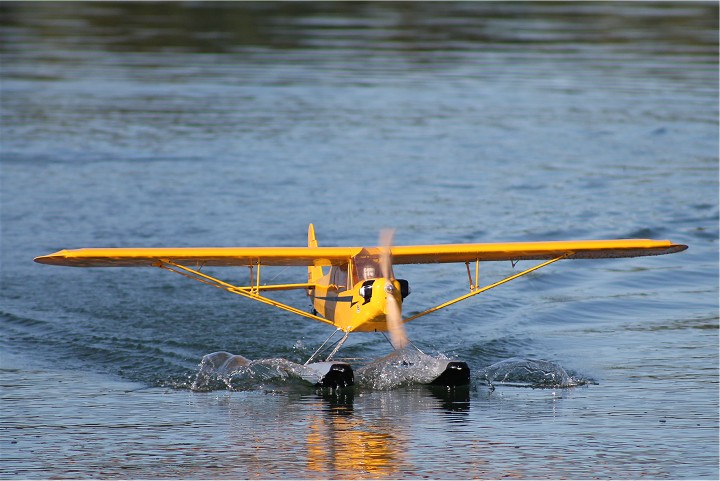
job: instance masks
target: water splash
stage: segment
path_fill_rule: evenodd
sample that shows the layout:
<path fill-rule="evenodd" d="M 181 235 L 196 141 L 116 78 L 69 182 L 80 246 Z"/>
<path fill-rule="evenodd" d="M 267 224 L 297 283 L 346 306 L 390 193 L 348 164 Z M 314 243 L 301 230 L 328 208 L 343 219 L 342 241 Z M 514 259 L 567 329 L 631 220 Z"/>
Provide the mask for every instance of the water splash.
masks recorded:
<path fill-rule="evenodd" d="M 570 374 L 558 364 L 544 360 L 534 360 L 519 358 L 511 358 L 496 363 L 482 370 L 480 374 L 480 380 L 494 390 L 496 384 L 510 385 L 523 387 L 542 388 L 568 388 L 587 384 L 593 381 Z"/>
<path fill-rule="evenodd" d="M 240 355 L 235 355 L 222 351 L 203 356 L 195 381 L 191 384 L 191 389 L 195 391 L 230 390 L 251 390 L 267 384 L 287 384 L 292 381 L 303 382 L 308 382 L 308 374 L 305 366 L 281 358 L 250 360 Z"/>
<path fill-rule="evenodd" d="M 411 346 L 397 350 L 356 370 L 355 374 L 356 384 L 361 388 L 380 390 L 387 390 L 402 386 L 417 384 L 428 384 L 438 377 L 445 369 L 450 359 L 441 354 L 431 356 L 423 353 Z"/>
<path fill-rule="evenodd" d="M 196 376 L 189 389 L 196 391 L 231 390 L 253 390 L 263 386 L 272 385 L 276 386 L 296 383 L 311 386 L 320 381 L 320 375 L 309 366 L 305 366 L 282 358 L 250 360 L 242 356 L 220 351 L 203 356 Z M 358 369 L 355 374 L 355 383 L 361 388 L 377 390 L 389 390 L 397 387 L 418 384 L 429 384 L 445 370 L 450 359 L 441 354 L 434 356 L 427 355 L 412 347 L 408 347 L 393 352 Z"/>
<path fill-rule="evenodd" d="M 322 376 L 309 367 L 281 358 L 250 360 L 242 356 L 220 351 L 204 356 L 189 389 L 196 391 L 231 390 L 236 391 L 252 390 L 270 386 L 276 387 L 294 385 L 314 386 Z M 431 383 L 445 370 L 451 359 L 441 353 L 430 355 L 423 353 L 412 346 L 408 346 L 377 359 L 355 370 L 355 383 L 358 388 L 370 390 L 389 390 L 401 387 Z M 504 385 L 537 388 L 569 388 L 587 384 L 593 381 L 568 372 L 558 364 L 550 361 L 519 358 L 511 358 L 496 363 L 480 371 L 476 379 L 494 390 L 496 385 Z"/>

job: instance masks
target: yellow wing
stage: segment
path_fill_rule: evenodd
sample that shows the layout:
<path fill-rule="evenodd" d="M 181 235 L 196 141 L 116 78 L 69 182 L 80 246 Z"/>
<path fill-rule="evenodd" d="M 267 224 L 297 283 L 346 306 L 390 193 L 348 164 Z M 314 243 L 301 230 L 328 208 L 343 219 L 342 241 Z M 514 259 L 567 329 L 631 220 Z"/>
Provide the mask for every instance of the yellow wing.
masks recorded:
<path fill-rule="evenodd" d="M 412 264 L 487 261 L 545 260 L 567 255 L 567 259 L 617 258 L 659 255 L 678 252 L 688 249 L 686 245 L 674 244 L 667 240 L 631 239 L 614 240 L 555 241 L 545 242 L 466 244 L 425 246 L 400 246 L 392 248 L 393 264 Z"/>
<path fill-rule="evenodd" d="M 92 248 L 65 250 L 35 258 L 36 262 L 53 265 L 80 267 L 150 267 L 161 261 L 170 261 L 180 264 L 199 264 L 211 266 L 246 266 L 259 264 L 269 266 L 315 266 L 343 265 L 357 255 L 380 255 L 380 248 L 338 247 L 201 247 L 197 248 Z M 391 252 L 394 264 L 450 263 L 454 262 L 539 260 L 550 259 L 565 255 L 570 259 L 614 258 L 659 255 L 678 252 L 688 249 L 686 245 L 674 244 L 667 240 L 626 239 L 618 240 L 561 241 L 543 242 L 426 245 L 418 246 L 393 246 Z"/>
<path fill-rule="evenodd" d="M 333 247 L 196 247 L 194 248 L 90 248 L 66 250 L 35 258 L 36 262 L 55 265 L 78 267 L 149 267 L 160 261 L 170 261 L 180 264 L 201 264 L 209 266 L 245 266 L 261 264 L 267 266 L 310 266 L 317 265 L 324 266 L 344 264 L 361 250 L 361 248 Z"/>

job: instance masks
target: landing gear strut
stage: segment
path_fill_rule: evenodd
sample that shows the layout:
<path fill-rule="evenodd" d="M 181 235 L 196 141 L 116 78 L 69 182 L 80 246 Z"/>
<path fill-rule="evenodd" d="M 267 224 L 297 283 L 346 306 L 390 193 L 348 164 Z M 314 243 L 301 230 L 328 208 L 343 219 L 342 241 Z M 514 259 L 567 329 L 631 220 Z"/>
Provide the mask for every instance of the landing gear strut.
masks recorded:
<path fill-rule="evenodd" d="M 314 358 L 320 354 L 325 346 L 337 333 L 341 329 L 337 329 L 330 336 L 310 357 L 303 365 L 310 370 L 311 375 L 305 376 L 305 379 L 315 383 L 316 387 L 327 387 L 335 389 L 354 385 L 354 374 L 350 364 L 343 362 L 331 362 L 332 357 L 334 356 L 349 336 L 349 332 L 345 332 L 343 336 L 335 345 L 333 349 L 326 358 L 325 362 L 312 362 Z M 319 375 L 320 381 L 315 381 Z"/>

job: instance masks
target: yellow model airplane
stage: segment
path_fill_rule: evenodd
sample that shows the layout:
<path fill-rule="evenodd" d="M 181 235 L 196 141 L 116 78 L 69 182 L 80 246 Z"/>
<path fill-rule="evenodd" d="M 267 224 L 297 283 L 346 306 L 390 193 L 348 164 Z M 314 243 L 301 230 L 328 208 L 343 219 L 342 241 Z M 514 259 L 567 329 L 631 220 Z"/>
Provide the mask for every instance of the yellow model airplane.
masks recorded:
<path fill-rule="evenodd" d="M 389 332 L 391 344 L 397 351 L 409 345 L 402 324 L 481 293 L 563 259 L 586 259 L 630 257 L 669 254 L 686 250 L 687 246 L 664 240 L 639 239 L 432 245 L 408 246 L 392 246 L 392 234 L 386 230 L 378 247 L 319 247 L 312 223 L 308 230 L 308 247 L 148 248 L 92 248 L 65 250 L 35 258 L 36 262 L 53 265 L 80 267 L 158 267 L 228 291 L 336 327 L 335 331 L 305 363 L 318 385 L 335 387 L 353 384 L 353 373 L 349 364 L 331 361 L 351 332 Z M 404 319 L 401 308 L 403 301 L 410 293 L 408 281 L 394 278 L 392 264 L 426 264 L 430 263 L 465 263 L 470 292 Z M 522 260 L 537 260 L 542 262 L 497 282 L 481 287 L 478 282 L 480 261 L 510 261 L 514 263 Z M 306 266 L 308 270 L 307 283 L 262 285 L 261 270 L 262 266 Z M 439 366 L 437 375 L 430 383 L 445 385 L 460 385 L 469 383 L 470 375 L 467 364 L 459 361 L 449 361 Z M 247 266 L 250 270 L 250 283 L 244 286 L 233 285 L 201 271 L 204 266 Z M 307 312 L 265 296 L 269 291 L 303 289 L 312 300 L 313 312 Z M 337 332 L 343 333 L 323 362 L 312 362 Z"/>

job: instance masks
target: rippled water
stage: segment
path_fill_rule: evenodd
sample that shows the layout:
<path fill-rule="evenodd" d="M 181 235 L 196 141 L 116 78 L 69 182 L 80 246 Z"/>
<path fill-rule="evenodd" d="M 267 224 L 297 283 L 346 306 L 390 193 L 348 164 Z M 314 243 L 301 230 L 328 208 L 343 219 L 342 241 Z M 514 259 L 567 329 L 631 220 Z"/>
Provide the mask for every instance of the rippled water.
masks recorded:
<path fill-rule="evenodd" d="M 266 478 L 718 478 L 718 8 L 714 3 L 344 3 L 33 4 L 4 2 L 0 7 L 0 40 L 2 128 L 0 167 L 1 272 L 0 282 L 1 369 L 0 474 L 3 478 L 93 477 Z M 365 382 L 342 392 L 318 391 L 286 373 L 305 361 L 329 334 L 328 328 L 152 269 L 67 269 L 34 264 L 31 258 L 63 248 L 103 246 L 304 245 L 309 222 L 314 222 L 321 245 L 375 245 L 381 227 L 395 226 L 397 244 L 643 237 L 666 238 L 691 246 L 685 253 L 655 258 L 560 262 L 474 299 L 407 324 L 411 339 L 432 358 L 465 359 L 473 370 L 471 387 L 450 392 L 417 385 L 415 374 L 382 363 L 390 348 L 383 336 L 356 334 L 341 352 L 353 361 Z M 403 310 L 410 315 L 467 290 L 464 265 L 398 266 L 395 273 L 413 285 Z M 223 350 L 255 360 L 257 368 L 230 373 L 205 389 L 193 390 L 204 354 Z M 516 271 L 511 265 L 485 264 L 480 271 L 487 283 Z M 303 280 L 303 270 L 269 269 L 262 274 L 278 282 Z M 224 278 L 242 283 L 248 272 L 231 268 Z M 288 292 L 282 300 L 307 303 Z"/>

